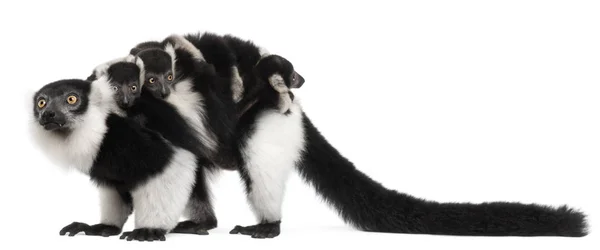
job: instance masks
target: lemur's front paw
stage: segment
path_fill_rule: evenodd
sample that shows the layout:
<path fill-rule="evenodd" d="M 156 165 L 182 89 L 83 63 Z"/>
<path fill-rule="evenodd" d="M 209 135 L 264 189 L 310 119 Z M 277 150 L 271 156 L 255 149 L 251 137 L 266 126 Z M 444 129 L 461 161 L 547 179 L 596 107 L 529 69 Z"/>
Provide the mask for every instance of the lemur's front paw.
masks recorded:
<path fill-rule="evenodd" d="M 120 239 L 125 239 L 128 241 L 136 240 L 139 241 L 152 241 L 156 240 L 165 241 L 166 239 L 165 234 L 166 236 L 167 230 L 162 229 L 146 228 L 140 228 L 138 229 L 134 229 L 133 231 L 125 232 L 121 235 Z"/>
<path fill-rule="evenodd" d="M 251 236 L 253 238 L 272 238 L 277 237 L 280 233 L 280 221 L 276 221 L 278 222 L 265 223 L 249 226 L 243 227 L 238 225 L 234 229 L 230 231 L 230 234 L 238 234 L 238 233 Z"/>
<path fill-rule="evenodd" d="M 68 233 L 68 236 L 74 236 L 79 233 L 82 232 L 84 232 L 90 228 L 90 227 L 88 224 L 79 222 L 74 222 L 66 226 L 62 229 L 60 231 L 60 235 L 64 235 Z"/>
<path fill-rule="evenodd" d="M 116 226 L 104 224 L 97 224 L 95 225 L 89 226 L 89 227 L 85 232 L 86 235 L 101 236 L 106 237 L 118 235 L 121 233 L 121 228 L 120 228 Z"/>

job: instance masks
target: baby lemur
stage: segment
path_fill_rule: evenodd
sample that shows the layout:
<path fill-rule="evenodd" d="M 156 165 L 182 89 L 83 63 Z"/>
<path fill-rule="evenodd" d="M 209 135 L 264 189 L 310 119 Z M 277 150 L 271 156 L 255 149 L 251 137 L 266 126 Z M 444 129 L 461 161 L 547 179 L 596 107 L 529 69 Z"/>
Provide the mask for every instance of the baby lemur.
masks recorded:
<path fill-rule="evenodd" d="M 246 41 L 231 35 L 220 36 L 215 34 L 206 32 L 197 34 L 175 35 L 170 36 L 161 42 L 153 41 L 140 43 L 130 50 L 130 54 L 138 56 L 147 63 L 151 63 L 146 74 L 146 83 L 154 84 L 149 90 L 159 95 L 166 95 L 168 90 L 164 85 L 169 83 L 169 75 L 173 75 L 173 67 L 168 67 L 169 63 L 174 64 L 176 55 L 165 48 L 166 44 L 171 44 L 174 48 L 189 53 L 194 59 L 203 60 L 213 65 L 219 75 L 229 79 L 234 100 L 237 104 L 238 113 L 242 114 L 256 100 L 256 96 L 260 89 L 266 87 L 264 83 L 269 83 L 273 89 L 279 93 L 278 98 L 273 100 L 273 107 L 277 108 L 283 113 L 287 112 L 294 97 L 289 88 L 300 88 L 305 81 L 303 77 L 295 71 L 287 59 L 278 55 L 270 54 L 264 48 L 257 46 L 250 41 Z M 267 79 L 271 75 L 269 71 L 279 71 L 277 76 Z M 292 72 L 285 72 L 290 68 Z M 260 81 L 255 78 L 259 77 Z"/>

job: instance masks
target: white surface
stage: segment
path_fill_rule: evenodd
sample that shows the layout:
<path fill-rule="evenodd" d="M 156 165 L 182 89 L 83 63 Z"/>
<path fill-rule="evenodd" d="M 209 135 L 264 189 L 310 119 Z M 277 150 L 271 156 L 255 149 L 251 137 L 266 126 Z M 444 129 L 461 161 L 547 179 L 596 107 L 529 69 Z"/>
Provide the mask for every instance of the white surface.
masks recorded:
<path fill-rule="evenodd" d="M 1 157 L 3 161 L 0 179 L 3 245 L 13 243 L 43 247 L 54 246 L 71 249 L 143 247 L 161 249 L 168 245 L 204 249 L 316 247 L 321 246 L 367 248 L 420 249 L 590 249 L 598 244 L 599 185 L 596 170 L 600 163 L 600 7 L 595 1 L 452 1 L 400 3 L 393 1 L 365 1 L 361 3 L 297 2 L 232 3 L 221 1 L 163 1 L 158 3 L 114 1 L 59 3 L 55 1 L 5 2 L 0 5 L 2 90 Z M 81 174 L 66 174 L 32 149 L 25 127 L 30 101 L 23 96 L 52 81 L 65 78 L 86 78 L 99 63 L 124 55 L 136 44 L 147 39 L 160 39 L 172 34 L 207 30 L 252 39 L 272 53 L 280 54 L 292 61 L 307 83 L 294 93 L 302 99 L 305 110 L 328 139 L 361 170 L 388 187 L 429 199 L 474 202 L 505 200 L 557 205 L 566 203 L 583 210 L 590 215 L 592 233 L 584 238 L 496 238 L 382 234 L 357 232 L 344 225 L 335 214 L 316 198 L 313 191 L 292 175 L 284 202 L 282 233 L 277 239 L 261 241 L 226 233 L 235 226 L 255 223 L 237 174 L 230 171 L 221 175 L 214 189 L 219 227 L 208 236 L 172 235 L 160 244 L 124 242 L 117 238 L 59 237 L 59 229 L 74 221 L 94 223 L 99 219 L 98 194 Z"/>

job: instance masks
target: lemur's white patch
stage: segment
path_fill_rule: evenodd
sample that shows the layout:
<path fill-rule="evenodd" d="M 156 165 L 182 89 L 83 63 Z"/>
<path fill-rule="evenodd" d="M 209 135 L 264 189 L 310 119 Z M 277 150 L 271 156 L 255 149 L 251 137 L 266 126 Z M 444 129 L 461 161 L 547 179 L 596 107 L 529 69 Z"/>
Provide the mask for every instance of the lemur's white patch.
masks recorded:
<path fill-rule="evenodd" d="M 268 80 L 270 84 L 274 89 L 280 93 L 287 92 L 288 90 L 288 89 L 283 78 L 280 74 L 274 74 L 268 78 Z"/>
<path fill-rule="evenodd" d="M 200 61 L 205 61 L 203 55 L 199 49 L 194 46 L 191 42 L 181 35 L 174 34 L 166 38 L 171 42 L 173 43 L 173 47 L 176 49 L 182 49 L 186 51 L 192 55 L 193 59 Z"/>
<path fill-rule="evenodd" d="M 266 48 L 262 47 L 257 48 L 259 49 L 259 52 L 260 58 L 263 58 L 271 54 L 269 52 Z"/>
<path fill-rule="evenodd" d="M 144 63 L 142 59 L 138 57 L 133 57 L 135 58 L 131 59 L 131 62 L 135 62 L 135 63 L 138 67 L 140 69 L 139 80 L 140 87 L 142 87 L 144 85 L 145 81 L 145 68 Z"/>
<path fill-rule="evenodd" d="M 195 177 L 196 159 L 194 155 L 188 151 L 176 147 L 170 162 L 161 174 L 154 177 L 142 185 L 131 191 L 135 213 L 135 228 L 157 228 L 170 230 L 176 226 L 180 217 L 183 213 L 188 200 L 191 194 Z"/>
<path fill-rule="evenodd" d="M 166 100 L 171 104 L 175 106 L 178 111 L 194 129 L 199 138 L 206 147 L 211 150 L 217 149 L 217 143 L 212 133 L 211 134 L 205 124 L 206 119 L 204 115 L 203 97 L 198 93 L 193 90 L 192 79 L 186 79 L 173 85 L 171 93 Z"/>
<path fill-rule="evenodd" d="M 105 134 L 108 129 L 105 122 L 108 114 L 116 112 L 118 109 L 112 95 L 112 90 L 106 80 L 106 76 L 103 76 L 91 84 L 91 90 L 89 96 L 89 102 L 87 111 L 72 124 L 72 132 L 66 136 L 58 134 L 52 131 L 47 131 L 34 119 L 30 124 L 30 129 L 34 142 L 40 147 L 42 152 L 54 163 L 62 167 L 70 169 L 75 169 L 85 174 L 89 173 L 102 142 Z"/>
<path fill-rule="evenodd" d="M 103 63 L 99 65 L 94 68 L 94 73 L 98 79 L 101 75 L 106 75 L 107 73 L 108 68 L 112 65 L 118 62 L 134 62 L 135 60 L 135 56 L 131 55 L 126 55 L 128 56 L 120 57 L 116 58 Z"/>
<path fill-rule="evenodd" d="M 232 87 L 233 97 L 235 102 L 239 102 L 242 99 L 244 90 L 244 84 L 242 79 L 239 74 L 239 72 L 237 66 L 233 66 L 231 70 L 232 72 L 232 83 L 231 89 Z"/>
<path fill-rule="evenodd" d="M 100 219 L 100 223 L 116 226 L 123 229 L 123 226 L 126 222 L 132 210 L 132 207 L 126 204 L 118 192 L 114 188 L 110 187 L 103 186 L 99 186 L 100 202 L 100 208 L 101 214 Z"/>
<path fill-rule="evenodd" d="M 273 111 L 268 110 L 258 116 L 256 123 L 256 130 L 250 137 L 246 146 L 242 151 L 246 163 L 245 168 L 247 169 L 251 182 L 250 191 L 248 196 L 249 202 L 254 213 L 259 221 L 265 220 L 269 222 L 273 222 L 281 219 L 281 208 L 287 179 L 290 173 L 300 159 L 304 146 L 304 134 L 301 109 L 299 103 L 294 103 L 291 107 L 291 114 L 286 115 Z"/>
<path fill-rule="evenodd" d="M 167 43 L 165 46 L 164 50 L 168 53 L 171 58 L 171 65 L 172 63 L 171 69 L 174 75 L 176 74 L 176 63 L 177 59 L 175 50 L 172 44 L 171 43 Z"/>
<path fill-rule="evenodd" d="M 292 104 L 292 102 L 291 97 L 289 93 L 289 89 L 285 84 L 285 82 L 283 78 L 280 74 L 274 74 L 268 78 L 268 80 L 270 84 L 279 94 L 279 99 L 278 108 L 280 112 L 284 113 L 288 111 Z"/>

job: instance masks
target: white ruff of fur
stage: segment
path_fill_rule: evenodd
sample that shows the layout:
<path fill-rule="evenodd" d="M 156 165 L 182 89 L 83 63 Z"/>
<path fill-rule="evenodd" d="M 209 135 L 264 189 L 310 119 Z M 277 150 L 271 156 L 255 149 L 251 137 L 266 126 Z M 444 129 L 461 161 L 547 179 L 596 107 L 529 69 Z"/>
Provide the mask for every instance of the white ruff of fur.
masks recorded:
<path fill-rule="evenodd" d="M 246 167 L 251 181 L 250 191 L 248 196 L 251 207 L 255 215 L 259 221 L 265 220 L 269 222 L 277 221 L 281 219 L 281 210 L 286 182 L 290 173 L 300 159 L 304 146 L 304 134 L 301 109 L 298 103 L 294 103 L 291 108 L 291 114 L 285 115 L 272 111 L 266 111 L 257 118 L 257 129 L 248 140 L 247 147 L 242 151 L 247 163 Z"/>
<path fill-rule="evenodd" d="M 205 61 L 205 59 L 203 55 L 199 49 L 194 46 L 191 42 L 182 36 L 174 34 L 170 36 L 166 39 L 170 40 L 173 44 L 174 49 L 182 49 L 186 51 L 192 55 L 192 58 L 198 61 Z"/>
<path fill-rule="evenodd" d="M 291 98 L 289 94 L 289 89 L 285 84 L 285 82 L 282 76 L 278 74 L 273 74 L 275 75 L 270 76 L 268 80 L 271 86 L 278 92 L 280 96 L 279 99 L 278 108 L 281 113 L 283 113 L 287 112 L 290 108 L 292 104 L 292 102 Z"/>
<path fill-rule="evenodd" d="M 176 147 L 173 157 L 163 173 L 151 179 L 131 192 L 133 200 L 133 206 L 135 209 L 135 228 L 158 228 L 168 230 L 173 229 L 178 222 L 180 217 L 184 212 L 186 205 L 190 196 L 195 178 L 196 159 L 194 155 L 188 151 Z"/>
<path fill-rule="evenodd" d="M 216 141 L 205 125 L 204 109 L 203 104 L 203 97 L 192 89 L 192 84 L 190 79 L 186 79 L 174 85 L 173 84 L 171 94 L 166 98 L 167 102 L 175 106 L 181 116 L 182 115 L 194 130 L 196 134 L 203 144 L 206 147 L 211 150 L 216 150 L 218 146 Z"/>
<path fill-rule="evenodd" d="M 99 187 L 100 199 L 100 206 L 101 216 L 100 223 L 110 225 L 116 226 L 122 228 L 126 222 L 130 213 L 132 208 L 128 205 L 124 203 L 120 195 L 115 189 L 110 187 L 101 186 Z"/>
<path fill-rule="evenodd" d="M 32 122 L 30 126 L 32 137 L 43 153 L 55 164 L 68 169 L 75 169 L 85 174 L 89 173 L 107 130 L 106 121 L 108 114 L 117 110 L 116 105 L 112 96 L 112 91 L 107 82 L 105 76 L 92 83 L 87 111 L 72 126 L 72 132 L 67 136 L 61 136 L 51 131 L 47 131 L 36 122 Z"/>
<path fill-rule="evenodd" d="M 243 81 L 239 74 L 238 68 L 234 65 L 232 68 L 232 84 L 231 89 L 232 87 L 233 97 L 235 102 L 239 102 L 241 100 L 244 90 L 244 86 Z"/>

